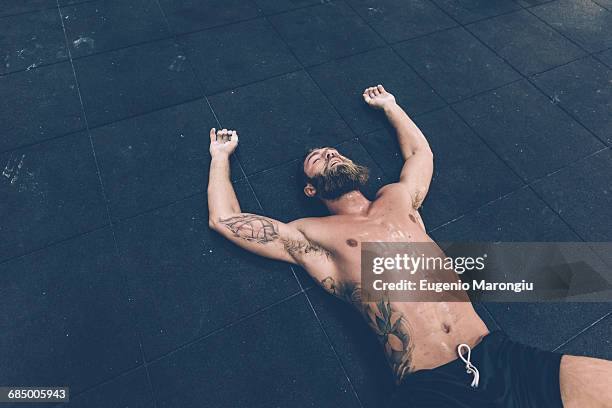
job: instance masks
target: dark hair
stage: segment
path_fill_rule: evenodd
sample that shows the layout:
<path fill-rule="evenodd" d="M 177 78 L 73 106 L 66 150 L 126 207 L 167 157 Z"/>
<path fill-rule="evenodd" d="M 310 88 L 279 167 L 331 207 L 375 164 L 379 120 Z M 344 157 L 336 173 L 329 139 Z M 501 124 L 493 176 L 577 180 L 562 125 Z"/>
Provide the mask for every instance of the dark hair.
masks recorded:
<path fill-rule="evenodd" d="M 313 148 L 309 148 L 305 149 L 304 153 L 301 160 L 298 164 L 298 172 L 299 176 L 298 180 L 302 180 L 302 187 L 311 182 L 312 180 L 311 178 L 307 176 L 304 170 L 304 162 L 308 156 L 310 154 L 314 151 L 323 148 L 321 147 L 311 147 Z"/>

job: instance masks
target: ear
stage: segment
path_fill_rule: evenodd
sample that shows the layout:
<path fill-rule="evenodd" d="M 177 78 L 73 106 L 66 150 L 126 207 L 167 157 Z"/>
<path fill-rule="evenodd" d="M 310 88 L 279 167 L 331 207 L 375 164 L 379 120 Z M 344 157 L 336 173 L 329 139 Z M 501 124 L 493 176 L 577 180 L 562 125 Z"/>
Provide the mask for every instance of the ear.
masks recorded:
<path fill-rule="evenodd" d="M 306 196 L 311 198 L 315 196 L 316 194 L 316 189 L 311 183 L 307 183 L 307 184 L 304 188 L 304 192 Z"/>

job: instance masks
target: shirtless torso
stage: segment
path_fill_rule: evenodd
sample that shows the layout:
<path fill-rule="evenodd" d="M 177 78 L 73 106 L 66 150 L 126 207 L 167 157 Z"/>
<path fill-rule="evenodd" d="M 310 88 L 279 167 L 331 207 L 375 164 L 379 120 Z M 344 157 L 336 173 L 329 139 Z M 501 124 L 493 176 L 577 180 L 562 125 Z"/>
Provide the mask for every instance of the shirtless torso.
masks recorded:
<path fill-rule="evenodd" d="M 426 368 L 434 368 L 457 358 L 457 346 L 463 342 L 473 346 L 489 331 L 469 302 L 386 302 L 387 311 L 379 310 L 379 304 L 362 302 L 359 291 L 360 274 L 361 242 L 433 242 L 427 234 L 422 220 L 417 210 L 412 207 L 412 202 L 406 199 L 404 189 L 398 185 L 392 184 L 382 188 L 363 215 L 333 215 L 328 217 L 304 219 L 294 222 L 310 242 L 317 244 L 323 250 L 310 252 L 301 258 L 303 267 L 329 292 L 351 303 L 361 312 L 368 323 L 380 338 L 390 365 L 398 381 L 409 372 Z M 377 324 L 376 316 L 397 329 L 389 331 L 380 329 L 380 320 Z M 399 319 L 402 324 L 395 324 Z"/>

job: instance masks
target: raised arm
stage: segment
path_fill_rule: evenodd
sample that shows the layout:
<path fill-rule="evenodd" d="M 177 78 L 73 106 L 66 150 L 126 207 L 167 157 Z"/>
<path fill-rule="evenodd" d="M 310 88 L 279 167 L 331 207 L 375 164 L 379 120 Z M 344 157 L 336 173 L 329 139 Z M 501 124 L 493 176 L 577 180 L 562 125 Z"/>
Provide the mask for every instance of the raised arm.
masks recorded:
<path fill-rule="evenodd" d="M 238 134 L 234 131 L 224 129 L 218 132 L 213 128 L 210 133 L 210 152 L 212 156 L 209 177 L 208 192 L 209 226 L 231 241 L 247 250 L 266 257 L 292 263 L 301 264 L 305 254 L 324 250 L 309 242 L 299 228 L 299 221 L 287 224 L 260 215 L 241 212 L 240 206 L 231 183 L 230 174 L 229 158 L 236 148 L 238 143 Z"/>
<path fill-rule="evenodd" d="M 425 137 L 417 126 L 396 102 L 394 96 L 385 90 L 382 84 L 365 90 L 363 94 L 365 102 L 371 106 L 384 111 L 389 121 L 396 130 L 401 152 L 405 161 L 400 176 L 399 184 L 405 187 L 411 197 L 414 209 L 419 209 L 428 191 L 433 172 L 433 154 Z"/>

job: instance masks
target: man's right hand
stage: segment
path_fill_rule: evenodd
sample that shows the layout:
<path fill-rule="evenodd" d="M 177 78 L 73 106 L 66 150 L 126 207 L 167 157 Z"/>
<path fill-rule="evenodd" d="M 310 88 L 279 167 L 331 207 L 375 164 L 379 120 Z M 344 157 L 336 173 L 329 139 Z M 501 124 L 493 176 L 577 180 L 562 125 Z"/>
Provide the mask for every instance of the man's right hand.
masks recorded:
<path fill-rule="evenodd" d="M 209 150 L 212 157 L 219 157 L 223 156 L 228 157 L 234 152 L 238 144 L 238 133 L 234 130 L 229 130 L 225 129 L 217 131 L 214 127 L 210 131 L 210 146 Z"/>

